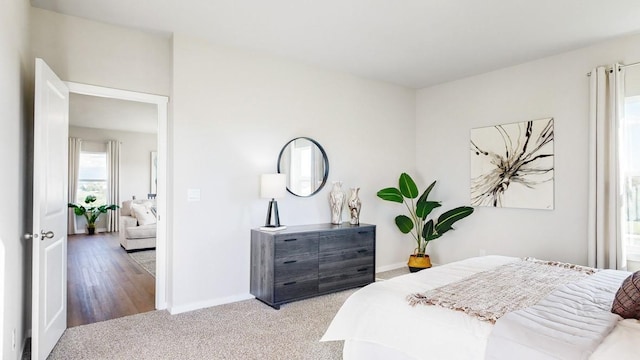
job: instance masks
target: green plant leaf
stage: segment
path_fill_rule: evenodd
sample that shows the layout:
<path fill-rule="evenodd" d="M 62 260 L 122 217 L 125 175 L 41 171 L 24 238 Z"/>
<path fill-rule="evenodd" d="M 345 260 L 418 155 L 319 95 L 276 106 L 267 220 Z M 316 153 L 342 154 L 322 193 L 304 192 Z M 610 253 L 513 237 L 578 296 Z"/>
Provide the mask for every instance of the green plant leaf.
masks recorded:
<path fill-rule="evenodd" d="M 472 214 L 474 210 L 472 207 L 462 206 L 464 207 L 458 207 L 441 214 L 435 227 L 436 232 L 441 235 L 448 231 L 452 229 L 452 225 L 456 222 Z"/>
<path fill-rule="evenodd" d="M 114 210 L 120 207 L 114 204 L 110 205 L 101 205 L 97 207 L 91 206 L 86 207 L 84 206 L 71 203 L 68 203 L 68 207 L 74 209 L 75 215 L 80 216 L 84 216 L 87 221 L 87 225 L 92 225 L 96 222 L 99 217 L 101 213 L 105 213 L 109 210 Z M 87 205 L 95 201 L 95 196 L 89 195 L 85 198 L 85 202 Z"/>
<path fill-rule="evenodd" d="M 418 201 L 416 208 L 416 215 L 424 220 L 432 211 L 434 209 L 441 206 L 442 205 L 438 202 L 434 201 L 430 201 L 422 202 Z"/>
<path fill-rule="evenodd" d="M 436 181 L 433 181 L 429 186 L 423 193 L 418 200 L 419 204 L 421 202 L 426 202 L 431 191 L 434 187 L 436 183 Z"/>
<path fill-rule="evenodd" d="M 431 219 L 425 223 L 423 227 L 422 233 L 422 237 L 426 239 L 433 235 L 434 227 L 433 219 L 432 221 Z"/>
<path fill-rule="evenodd" d="M 408 217 L 404 215 L 399 215 L 395 218 L 395 222 L 400 231 L 405 234 L 409 233 L 414 227 L 414 224 L 412 220 Z"/>
<path fill-rule="evenodd" d="M 411 177 L 406 173 L 402 173 L 399 180 L 399 188 L 402 195 L 407 198 L 414 199 L 419 195 L 418 189 L 415 183 Z"/>
<path fill-rule="evenodd" d="M 385 188 L 377 192 L 377 196 L 382 199 L 385 200 L 399 203 L 403 203 L 404 199 L 399 189 L 391 187 L 387 188 Z"/>

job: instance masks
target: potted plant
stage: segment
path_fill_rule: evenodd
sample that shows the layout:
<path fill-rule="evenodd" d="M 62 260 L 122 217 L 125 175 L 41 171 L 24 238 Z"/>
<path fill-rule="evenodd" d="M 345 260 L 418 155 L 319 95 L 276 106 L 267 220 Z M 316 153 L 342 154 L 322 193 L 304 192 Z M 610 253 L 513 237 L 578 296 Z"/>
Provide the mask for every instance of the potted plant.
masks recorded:
<path fill-rule="evenodd" d="M 109 210 L 114 210 L 120 207 L 114 204 L 110 205 L 105 205 L 95 206 L 92 204 L 96 201 L 96 197 L 93 195 L 89 195 L 85 197 L 84 202 L 85 205 L 81 205 L 70 203 L 68 205 L 69 208 L 73 208 L 75 215 L 84 216 L 87 222 L 87 228 L 89 236 L 95 234 L 95 224 L 101 214 L 105 213 Z"/>
<path fill-rule="evenodd" d="M 427 218 L 434 209 L 441 206 L 440 201 L 430 201 L 427 197 L 437 182 L 435 181 L 418 197 L 419 191 L 413 179 L 406 173 L 402 173 L 399 179 L 399 188 L 390 187 L 377 191 L 377 196 L 384 200 L 399 203 L 404 203 L 410 215 L 396 215 L 395 222 L 399 230 L 404 234 L 411 233 L 417 245 L 414 254 L 410 255 L 408 264 L 411 272 L 417 271 L 431 267 L 430 259 L 426 249 L 429 242 L 438 238 L 448 231 L 453 229 L 452 224 L 472 214 L 474 209 L 467 206 L 457 207 L 441 214 L 436 221 Z"/>

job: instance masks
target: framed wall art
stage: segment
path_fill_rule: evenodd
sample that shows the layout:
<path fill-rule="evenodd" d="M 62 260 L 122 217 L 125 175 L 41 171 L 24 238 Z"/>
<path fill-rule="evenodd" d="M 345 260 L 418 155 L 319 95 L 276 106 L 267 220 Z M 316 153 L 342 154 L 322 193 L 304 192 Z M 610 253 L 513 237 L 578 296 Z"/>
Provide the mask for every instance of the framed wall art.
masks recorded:
<path fill-rule="evenodd" d="M 470 135 L 471 169 L 471 206 L 482 206 L 539 209 L 554 209 L 554 118 L 541 119 L 472 129 Z"/>

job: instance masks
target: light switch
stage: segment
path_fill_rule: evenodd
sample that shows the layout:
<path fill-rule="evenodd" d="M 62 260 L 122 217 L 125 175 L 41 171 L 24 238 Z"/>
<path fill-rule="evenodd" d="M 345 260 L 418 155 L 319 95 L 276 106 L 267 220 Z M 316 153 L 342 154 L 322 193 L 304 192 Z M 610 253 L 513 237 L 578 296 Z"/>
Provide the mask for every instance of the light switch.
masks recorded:
<path fill-rule="evenodd" d="M 199 202 L 201 199 L 201 193 L 200 189 L 188 189 L 188 202 Z"/>

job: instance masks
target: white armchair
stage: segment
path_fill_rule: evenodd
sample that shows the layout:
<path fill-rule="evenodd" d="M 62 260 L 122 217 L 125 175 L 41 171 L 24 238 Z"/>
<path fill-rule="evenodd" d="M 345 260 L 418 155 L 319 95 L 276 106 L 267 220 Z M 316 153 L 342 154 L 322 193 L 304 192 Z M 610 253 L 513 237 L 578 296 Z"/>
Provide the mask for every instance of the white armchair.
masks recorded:
<path fill-rule="evenodd" d="M 128 252 L 138 250 L 155 248 L 156 244 L 156 223 L 154 209 L 155 211 L 155 200 L 128 200 L 123 202 L 120 210 L 119 237 L 121 246 Z"/>

